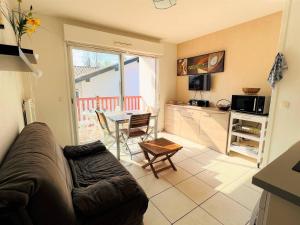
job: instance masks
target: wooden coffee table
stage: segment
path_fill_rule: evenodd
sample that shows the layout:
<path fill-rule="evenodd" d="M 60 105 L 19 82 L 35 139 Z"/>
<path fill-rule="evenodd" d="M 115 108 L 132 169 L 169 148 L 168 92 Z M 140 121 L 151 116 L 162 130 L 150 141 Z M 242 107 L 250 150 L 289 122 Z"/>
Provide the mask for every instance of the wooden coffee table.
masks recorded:
<path fill-rule="evenodd" d="M 141 167 L 145 168 L 149 166 L 150 166 L 156 178 L 159 178 L 158 173 L 162 171 L 171 168 L 173 168 L 176 172 L 177 170 L 175 166 L 171 160 L 171 157 L 175 155 L 178 151 L 182 149 L 182 146 L 179 145 L 175 143 L 164 138 L 161 138 L 153 140 L 139 143 L 139 144 L 143 151 L 146 159 L 148 160 L 148 163 L 147 163 Z M 169 161 L 170 165 L 160 169 L 156 170 L 155 169 L 153 165 L 154 164 L 165 160 Z M 163 157 L 162 159 L 158 160 L 156 159 Z M 149 155 L 149 153 L 152 157 L 151 159 Z"/>

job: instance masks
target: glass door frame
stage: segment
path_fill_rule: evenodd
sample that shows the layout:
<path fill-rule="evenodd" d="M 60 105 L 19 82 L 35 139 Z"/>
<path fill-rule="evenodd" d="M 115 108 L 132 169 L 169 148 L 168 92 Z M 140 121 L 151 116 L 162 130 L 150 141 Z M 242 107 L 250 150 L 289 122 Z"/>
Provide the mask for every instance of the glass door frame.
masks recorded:
<path fill-rule="evenodd" d="M 125 89 L 124 78 L 124 70 L 125 54 L 134 55 L 143 57 L 151 57 L 155 59 L 155 73 L 156 71 L 155 80 L 155 105 L 159 107 L 159 75 L 158 71 L 159 65 L 158 58 L 154 56 L 140 54 L 132 52 L 124 51 L 120 50 L 112 49 L 101 48 L 101 47 L 82 44 L 70 42 L 67 42 L 66 48 L 67 46 L 68 72 L 69 76 L 68 79 L 69 99 L 70 97 L 69 108 L 69 113 L 71 116 L 71 137 L 73 144 L 79 144 L 78 137 L 78 122 L 77 107 L 75 103 L 76 101 L 75 83 L 74 80 L 75 79 L 74 74 L 72 52 L 73 49 L 76 49 L 88 51 L 103 53 L 119 55 L 120 71 L 120 82 L 119 86 L 120 94 L 120 104 L 121 110 L 123 110 L 124 102 L 124 93 Z"/>

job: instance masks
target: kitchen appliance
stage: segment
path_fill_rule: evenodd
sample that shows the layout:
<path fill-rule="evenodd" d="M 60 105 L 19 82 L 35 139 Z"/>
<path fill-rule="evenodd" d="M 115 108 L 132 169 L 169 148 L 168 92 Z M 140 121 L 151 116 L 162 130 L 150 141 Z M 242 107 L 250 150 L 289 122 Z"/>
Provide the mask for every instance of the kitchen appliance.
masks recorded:
<path fill-rule="evenodd" d="M 205 74 L 203 75 L 197 75 L 189 76 L 189 90 L 196 90 L 209 91 L 211 87 L 211 75 L 209 74 Z"/>
<path fill-rule="evenodd" d="M 232 98 L 231 105 L 231 109 L 235 111 L 247 113 L 262 115 L 268 115 L 269 111 L 271 97 L 269 96 L 263 96 L 245 95 L 233 95 Z"/>
<path fill-rule="evenodd" d="M 190 105 L 194 106 L 205 107 L 209 107 L 209 101 L 207 100 L 201 100 L 191 99 L 189 102 Z"/>
<path fill-rule="evenodd" d="M 227 111 L 229 110 L 231 106 L 231 102 L 229 100 L 225 99 L 221 99 L 217 101 L 216 106 L 220 111 Z"/>

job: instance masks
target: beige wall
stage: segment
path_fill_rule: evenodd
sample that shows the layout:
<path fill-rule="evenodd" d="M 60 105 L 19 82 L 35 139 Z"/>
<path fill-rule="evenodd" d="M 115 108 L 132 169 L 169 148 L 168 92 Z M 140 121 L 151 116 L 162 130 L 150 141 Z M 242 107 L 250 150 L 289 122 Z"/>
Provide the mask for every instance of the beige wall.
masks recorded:
<path fill-rule="evenodd" d="M 225 61 L 225 72 L 213 74 L 212 81 L 212 90 L 209 92 L 203 92 L 203 98 L 211 101 L 214 103 L 219 99 L 225 98 L 230 100 L 232 94 L 242 94 L 242 87 L 257 87 L 261 88 L 260 95 L 271 95 L 271 90 L 266 80 L 277 51 L 279 34 L 281 21 L 281 14 L 280 12 L 245 23 L 223 30 L 203 36 L 193 40 L 182 43 L 178 45 L 178 58 L 183 58 L 212 52 L 222 50 L 226 50 Z M 194 97 L 194 92 L 188 91 L 188 76 L 177 77 L 177 99 L 185 102 Z M 196 98 L 200 98 L 199 92 Z"/>
<path fill-rule="evenodd" d="M 177 50 L 176 45 L 172 44 L 165 44 L 164 47 L 164 52 L 165 50 L 164 57 L 159 58 L 159 96 L 160 107 L 159 122 L 159 128 L 161 131 L 164 127 L 164 108 L 167 101 L 176 98 L 176 76 Z"/>
<path fill-rule="evenodd" d="M 43 76 L 40 78 L 35 80 L 34 85 L 35 100 L 36 108 L 37 120 L 48 124 L 53 131 L 56 138 L 61 145 L 72 143 L 71 128 L 71 119 L 69 109 L 69 104 L 68 73 L 66 51 L 63 36 L 63 23 L 61 20 L 50 17 L 39 16 L 42 22 L 42 26 L 40 30 L 34 34 L 30 38 L 24 39 L 23 46 L 34 50 L 39 56 L 37 67 L 43 71 Z"/>
<path fill-rule="evenodd" d="M 63 24 L 66 23 L 74 25 L 81 25 L 81 24 L 73 21 L 69 21 L 47 16 L 41 16 L 42 28 L 29 39 L 24 41 L 24 47 L 32 48 L 40 55 L 38 66 L 44 73 L 43 77 L 35 81 L 34 88 L 37 111 L 37 119 L 40 121 L 46 122 L 52 129 L 58 141 L 62 145 L 71 144 L 72 142 L 71 114 L 69 104 L 70 99 L 69 92 L 69 85 L 68 62 L 66 52 L 66 48 L 63 36 Z M 165 54 L 160 60 L 159 73 L 161 77 L 160 87 L 161 93 L 161 107 L 163 107 L 166 100 L 171 98 L 175 98 L 176 66 L 176 45 L 166 44 L 165 47 Z M 160 124 L 159 128 L 163 128 L 163 113 L 161 113 Z"/>
<path fill-rule="evenodd" d="M 13 72 L 8 72 L 0 71 L 0 164 L 9 147 L 13 142 L 20 131 L 23 128 L 24 124 L 22 112 L 22 101 L 24 97 L 24 91 L 23 78 L 25 81 L 28 74 Z M 15 40 L 14 35 L 12 30 L 4 19 L 6 29 L 0 31 L 0 44 L 8 44 L 15 45 Z"/>
<path fill-rule="evenodd" d="M 284 12 L 283 27 L 281 37 L 280 48 L 286 58 L 288 65 L 288 70 L 285 71 L 283 80 L 278 85 L 275 89 L 272 100 L 271 109 L 269 136 L 267 140 L 269 144 L 269 160 L 272 161 L 284 152 L 295 143 L 300 140 L 300 119 L 299 115 L 300 111 L 300 66 L 299 62 L 300 56 L 300 48 L 299 44 L 300 36 L 300 29 L 299 25 L 300 17 L 299 10 L 300 12 L 300 1 L 296 0 L 289 0 L 287 3 L 287 7 Z"/>

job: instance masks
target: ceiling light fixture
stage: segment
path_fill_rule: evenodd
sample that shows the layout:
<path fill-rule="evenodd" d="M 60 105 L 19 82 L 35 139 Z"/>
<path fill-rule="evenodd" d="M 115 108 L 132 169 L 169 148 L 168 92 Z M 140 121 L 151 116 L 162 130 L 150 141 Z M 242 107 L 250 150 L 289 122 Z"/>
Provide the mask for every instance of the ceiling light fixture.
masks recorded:
<path fill-rule="evenodd" d="M 178 0 L 153 0 L 153 2 L 156 8 L 159 9 L 167 9 L 171 7 L 176 5 L 176 1 Z"/>

